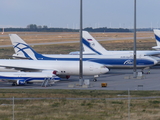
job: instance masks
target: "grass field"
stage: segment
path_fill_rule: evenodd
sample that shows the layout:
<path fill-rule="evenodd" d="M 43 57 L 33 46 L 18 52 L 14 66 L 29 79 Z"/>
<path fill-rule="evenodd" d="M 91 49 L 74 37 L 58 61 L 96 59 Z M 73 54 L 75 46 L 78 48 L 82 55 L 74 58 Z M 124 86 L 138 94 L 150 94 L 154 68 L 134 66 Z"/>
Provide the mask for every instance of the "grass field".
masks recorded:
<path fill-rule="evenodd" d="M 0 44 L 2 45 L 6 45 L 11 44 L 9 36 L 9 34 L 16 34 L 18 35 L 24 40 L 28 43 L 32 43 L 47 42 L 65 41 L 72 41 L 79 40 L 79 33 L 77 32 L 16 32 L 12 33 L 10 32 L 6 32 L 2 35 L 0 35 Z M 120 38 L 133 37 L 133 33 L 128 33 L 130 32 L 124 33 L 103 33 L 99 32 L 101 33 L 90 33 L 93 37 L 100 40 L 100 39 L 104 38 L 108 39 L 106 38 Z M 154 36 L 153 32 L 137 32 L 137 37 L 153 37 L 154 39 Z M 156 42 L 154 40 L 152 41 Z"/>
<path fill-rule="evenodd" d="M 105 98 L 119 98 L 123 97 L 127 98 L 128 92 L 126 91 L 122 91 L 88 90 L 34 90 L 30 90 L 24 89 L 26 90 L 1 90 L 0 94 L 0 98 L 12 98 L 14 95 L 14 98 L 60 98 L 58 99 L 43 99 L 37 100 L 14 100 L 14 112 L 15 120 L 128 120 L 128 99 L 122 100 L 105 100 Z M 160 99 L 130 99 L 130 120 L 160 120 L 160 110 L 159 112 L 160 104 Z M 0 100 L 0 116 L 1 120 L 8 120 L 12 119 L 12 114 L 13 116 L 12 109 L 12 100 Z M 139 97 L 160 96 L 160 91 L 130 91 L 130 97 Z M 87 98 L 79 100 L 73 99 L 71 100 L 67 98 Z M 101 98 L 99 99 L 86 99 L 88 98 Z"/>

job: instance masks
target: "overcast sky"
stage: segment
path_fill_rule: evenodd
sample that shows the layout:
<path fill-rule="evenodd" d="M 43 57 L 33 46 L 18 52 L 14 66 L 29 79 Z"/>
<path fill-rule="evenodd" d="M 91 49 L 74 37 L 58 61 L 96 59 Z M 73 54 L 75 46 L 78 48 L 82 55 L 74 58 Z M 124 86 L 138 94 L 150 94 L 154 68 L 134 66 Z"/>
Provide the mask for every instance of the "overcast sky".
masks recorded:
<path fill-rule="evenodd" d="M 42 25 L 46 25 L 49 27 L 76 28 L 77 29 L 79 28 L 80 8 L 80 0 L 0 0 L 0 27 L 25 27 L 30 24 L 34 24 L 44 26 Z M 83 0 L 83 28 L 88 27 L 108 27 L 117 28 L 121 27 L 126 28 L 133 28 L 134 20 L 133 15 L 134 17 L 134 0 Z M 159 15 L 160 7 L 160 0 L 137 0 L 137 28 L 151 27 L 155 28 L 160 27 L 160 13 Z"/>

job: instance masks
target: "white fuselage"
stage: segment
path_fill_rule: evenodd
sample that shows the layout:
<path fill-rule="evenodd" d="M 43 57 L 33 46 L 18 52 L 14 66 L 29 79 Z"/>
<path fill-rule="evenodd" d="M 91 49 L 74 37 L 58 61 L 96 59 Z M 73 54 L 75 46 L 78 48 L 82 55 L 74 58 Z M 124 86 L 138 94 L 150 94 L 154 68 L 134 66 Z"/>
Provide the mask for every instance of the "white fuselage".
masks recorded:
<path fill-rule="evenodd" d="M 122 57 L 132 56 L 134 55 L 134 51 L 133 50 L 121 51 L 111 51 L 107 50 L 92 37 L 87 31 L 83 31 L 83 43 L 84 53 L 96 54 L 101 55 L 115 55 L 120 54 L 124 56 Z M 160 55 L 160 51 L 148 50 L 136 50 L 137 57 L 139 58 L 145 56 L 151 56 Z"/>
<path fill-rule="evenodd" d="M 0 62 L 0 66 L 3 67 L 19 70 L 28 71 L 41 71 L 48 70 L 57 71 L 57 75 L 79 75 L 79 61 L 65 61 L 47 60 L 5 60 L 1 59 Z M 106 73 L 109 71 L 104 65 L 97 63 L 87 61 L 83 61 L 83 75 L 98 75 Z"/>
<path fill-rule="evenodd" d="M 19 80 L 24 80 L 26 82 L 42 82 L 47 78 L 52 79 L 50 80 L 55 80 L 51 78 L 53 78 L 56 76 L 50 72 L 46 73 L 48 72 L 42 73 L 44 72 L 0 72 L 0 79 L 1 79 L 5 80 L 9 82 L 13 82 Z"/>

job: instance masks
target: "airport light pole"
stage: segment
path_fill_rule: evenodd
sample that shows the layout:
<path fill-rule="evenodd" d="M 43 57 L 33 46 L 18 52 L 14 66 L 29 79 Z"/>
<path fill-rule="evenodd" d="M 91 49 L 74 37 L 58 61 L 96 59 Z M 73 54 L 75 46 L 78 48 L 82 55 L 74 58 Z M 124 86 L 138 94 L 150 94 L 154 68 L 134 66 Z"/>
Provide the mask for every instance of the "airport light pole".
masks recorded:
<path fill-rule="evenodd" d="M 137 77 L 136 66 L 136 0 L 134 0 L 134 64 L 133 73 L 133 77 L 136 78 Z"/>
<path fill-rule="evenodd" d="M 82 54 L 83 50 L 82 41 L 82 0 L 80 0 L 80 32 L 79 30 L 80 34 L 80 56 L 79 69 L 79 85 L 82 86 L 83 84 L 83 58 Z"/>
<path fill-rule="evenodd" d="M 128 120 L 130 120 L 130 90 L 128 88 Z"/>
<path fill-rule="evenodd" d="M 12 113 L 13 111 L 13 116 L 12 120 L 14 120 L 14 96 L 13 99 L 13 104 L 12 108 L 13 106 L 13 110 Z"/>

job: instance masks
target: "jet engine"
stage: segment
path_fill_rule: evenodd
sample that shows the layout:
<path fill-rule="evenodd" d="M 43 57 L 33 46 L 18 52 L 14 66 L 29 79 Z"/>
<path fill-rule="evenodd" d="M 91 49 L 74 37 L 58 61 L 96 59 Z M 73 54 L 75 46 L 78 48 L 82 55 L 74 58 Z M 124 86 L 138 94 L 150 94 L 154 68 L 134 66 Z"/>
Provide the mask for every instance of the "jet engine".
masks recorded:
<path fill-rule="evenodd" d="M 16 85 L 25 85 L 25 80 L 17 80 Z"/>

